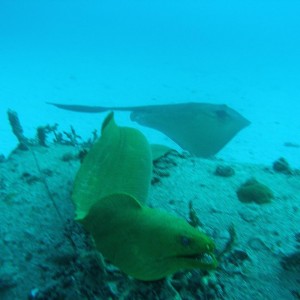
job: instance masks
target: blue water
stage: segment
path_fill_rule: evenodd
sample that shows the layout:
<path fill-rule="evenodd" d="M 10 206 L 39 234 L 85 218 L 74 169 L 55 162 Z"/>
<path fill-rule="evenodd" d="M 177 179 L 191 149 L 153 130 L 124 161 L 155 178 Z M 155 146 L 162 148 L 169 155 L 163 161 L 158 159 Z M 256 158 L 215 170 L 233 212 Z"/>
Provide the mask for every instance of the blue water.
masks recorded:
<path fill-rule="evenodd" d="M 0 153 L 7 154 L 17 144 L 6 119 L 6 109 L 11 108 L 18 112 L 27 136 L 34 136 L 35 126 L 58 123 L 63 130 L 72 124 L 82 136 L 88 136 L 93 129 L 100 126 L 103 115 L 84 115 L 61 111 L 46 105 L 45 101 L 98 105 L 137 105 L 196 101 L 228 104 L 252 121 L 251 125 L 236 136 L 234 140 L 220 152 L 219 157 L 233 160 L 269 163 L 281 156 L 285 157 L 294 165 L 300 166 L 299 156 L 300 149 L 283 147 L 284 142 L 300 143 L 300 83 L 300 1 L 263 0 L 259 1 L 225 1 L 131 0 L 127 1 L 63 0 L 0 0 Z M 156 132 L 142 128 L 151 141 L 172 142 Z M 116 114 L 120 123 L 138 127 L 130 122 L 127 114 Z"/>

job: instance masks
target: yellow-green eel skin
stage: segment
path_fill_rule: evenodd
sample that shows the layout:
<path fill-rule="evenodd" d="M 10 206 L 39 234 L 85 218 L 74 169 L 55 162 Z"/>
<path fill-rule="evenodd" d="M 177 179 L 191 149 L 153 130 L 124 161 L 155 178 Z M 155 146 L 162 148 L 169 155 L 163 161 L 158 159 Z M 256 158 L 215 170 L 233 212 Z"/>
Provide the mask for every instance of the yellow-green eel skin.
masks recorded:
<path fill-rule="evenodd" d="M 107 259 L 125 273 L 139 280 L 148 281 L 161 279 L 180 270 L 197 268 L 208 270 L 216 268 L 217 264 L 214 254 L 214 243 L 209 237 L 190 225 L 185 220 L 163 211 L 148 207 L 146 203 L 152 175 L 152 154 L 151 147 L 142 133 L 136 129 L 127 127 L 120 127 L 115 124 L 113 113 L 109 113 L 103 124 L 101 137 L 92 147 L 84 159 L 75 179 L 72 197 L 76 211 L 76 219 L 91 233 L 98 251 Z"/>

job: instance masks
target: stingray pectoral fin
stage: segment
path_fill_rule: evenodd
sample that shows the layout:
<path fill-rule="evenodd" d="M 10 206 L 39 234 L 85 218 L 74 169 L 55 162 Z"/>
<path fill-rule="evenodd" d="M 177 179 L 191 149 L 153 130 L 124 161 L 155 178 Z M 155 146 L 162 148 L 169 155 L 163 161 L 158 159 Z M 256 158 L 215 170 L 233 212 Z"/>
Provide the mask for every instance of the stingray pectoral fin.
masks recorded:
<path fill-rule="evenodd" d="M 93 236 L 97 249 L 110 261 L 124 272 L 138 279 L 147 281 L 161 279 L 180 270 L 200 268 L 201 269 L 212 269 L 216 267 L 216 261 L 213 255 L 214 249 L 214 243 L 210 238 L 190 225 L 184 220 L 160 210 L 146 207 L 142 205 L 130 195 L 122 194 L 114 194 L 101 199 L 92 206 L 87 216 L 81 221 L 84 226 Z"/>
<path fill-rule="evenodd" d="M 207 103 L 179 103 L 181 104 L 149 106 L 142 110 L 133 110 L 130 116 L 132 120 L 142 125 L 158 130 L 166 135 L 178 144 L 178 145 L 192 154 L 201 157 L 209 157 L 216 154 L 220 150 L 242 129 L 251 123 L 237 112 L 226 105 L 219 105 Z"/>
<path fill-rule="evenodd" d="M 119 193 L 127 193 L 142 202 L 146 200 L 151 179 L 152 167 L 152 160 L 150 147 L 147 140 L 141 132 L 135 129 L 126 127 L 120 127 L 114 122 L 113 113 L 109 113 L 102 126 L 102 136 L 92 147 L 84 159 L 78 172 L 75 179 L 72 198 L 76 208 L 76 220 L 84 218 L 90 209 L 90 207 L 100 199 L 110 194 Z"/>

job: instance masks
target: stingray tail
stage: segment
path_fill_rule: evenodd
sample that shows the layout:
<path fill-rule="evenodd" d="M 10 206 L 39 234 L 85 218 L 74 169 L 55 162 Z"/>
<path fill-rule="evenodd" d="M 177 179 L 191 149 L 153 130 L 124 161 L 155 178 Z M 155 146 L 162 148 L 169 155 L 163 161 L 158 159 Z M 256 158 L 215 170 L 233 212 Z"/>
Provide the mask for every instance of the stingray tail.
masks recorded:
<path fill-rule="evenodd" d="M 54 106 L 61 109 L 77 112 L 90 113 L 99 113 L 109 111 L 142 111 L 146 108 L 142 106 L 122 107 L 109 107 L 97 106 L 77 105 L 69 104 L 71 105 L 50 102 L 46 102 L 46 103 Z"/>
<path fill-rule="evenodd" d="M 113 109 L 110 107 L 93 106 L 77 105 L 73 105 L 61 104 L 50 102 L 45 102 L 58 108 L 68 110 L 77 112 L 92 113 L 98 113 L 107 111 Z"/>

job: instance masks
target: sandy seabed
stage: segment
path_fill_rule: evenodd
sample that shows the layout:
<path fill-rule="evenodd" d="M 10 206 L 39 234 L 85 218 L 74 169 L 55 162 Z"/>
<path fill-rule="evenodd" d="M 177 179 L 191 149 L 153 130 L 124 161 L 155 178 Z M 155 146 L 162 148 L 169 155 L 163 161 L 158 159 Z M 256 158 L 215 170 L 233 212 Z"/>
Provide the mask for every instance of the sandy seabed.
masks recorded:
<path fill-rule="evenodd" d="M 191 202 L 201 222 L 202 229 L 215 240 L 217 252 L 221 253 L 231 240 L 231 245 L 222 257 L 216 270 L 209 272 L 195 270 L 179 272 L 170 278 L 154 282 L 140 282 L 129 277 L 107 262 L 103 264 L 101 256 L 95 251 L 90 237 L 74 220 L 74 209 L 71 199 L 73 181 L 80 164 L 78 157 L 79 147 L 51 143 L 48 147 L 32 146 L 30 151 L 17 149 L 6 159 L 0 163 L 0 218 L 1 222 L 0 259 L 0 298 L 4 300 L 13 299 L 241 299 L 299 299 L 300 291 L 300 175 L 288 175 L 274 172 L 272 166 L 232 163 L 226 161 L 195 158 L 188 155 L 178 155 L 172 154 L 163 158 L 155 164 L 152 184 L 148 204 L 188 219 L 189 215 L 189 203 Z M 254 203 L 241 203 L 235 192 L 246 180 L 253 177 L 269 187 L 274 195 L 274 199 L 269 203 L 261 205 Z M 215 176 L 215 170 L 220 164 L 232 167 L 236 173 L 230 177 Z"/>

